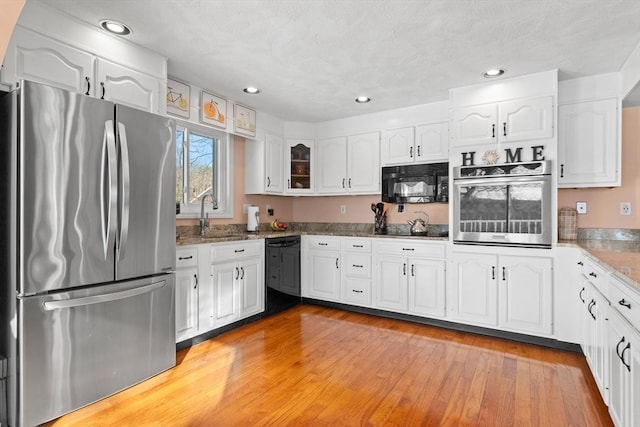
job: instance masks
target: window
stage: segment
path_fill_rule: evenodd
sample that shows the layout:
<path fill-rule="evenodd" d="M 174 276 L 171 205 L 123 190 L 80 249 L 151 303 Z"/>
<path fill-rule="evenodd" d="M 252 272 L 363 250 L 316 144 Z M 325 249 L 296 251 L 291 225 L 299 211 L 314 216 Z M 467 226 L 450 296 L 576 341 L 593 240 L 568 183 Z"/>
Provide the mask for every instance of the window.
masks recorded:
<path fill-rule="evenodd" d="M 212 194 L 214 202 L 207 198 L 205 202 L 205 213 L 214 218 L 233 218 L 233 185 L 231 165 L 232 151 L 232 141 L 226 133 L 195 124 L 178 122 L 176 132 L 176 204 L 180 209 L 179 217 L 199 217 L 202 197 L 208 194 Z"/>

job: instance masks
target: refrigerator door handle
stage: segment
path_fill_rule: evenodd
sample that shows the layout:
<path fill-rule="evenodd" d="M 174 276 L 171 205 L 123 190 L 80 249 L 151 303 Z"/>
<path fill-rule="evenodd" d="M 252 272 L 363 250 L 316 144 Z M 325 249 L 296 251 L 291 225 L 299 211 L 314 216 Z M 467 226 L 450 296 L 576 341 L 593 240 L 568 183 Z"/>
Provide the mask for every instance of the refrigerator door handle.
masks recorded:
<path fill-rule="evenodd" d="M 63 300 L 48 301 L 44 303 L 44 309 L 48 311 L 59 309 L 71 308 L 76 307 L 119 300 L 151 292 L 165 286 L 166 282 L 163 280 L 144 286 L 123 291 L 85 297 Z"/>
<path fill-rule="evenodd" d="M 104 259 L 109 261 L 112 257 L 116 232 L 117 198 L 117 157 L 113 124 L 112 119 L 105 122 L 101 168 L 101 193 L 102 231 Z"/>
<path fill-rule="evenodd" d="M 120 139 L 120 153 L 122 173 L 121 209 L 120 236 L 118 247 L 118 259 L 122 260 L 124 258 L 129 229 L 129 212 L 130 190 L 130 167 L 128 146 L 126 132 L 126 126 L 122 123 L 118 122 L 118 131 Z"/>

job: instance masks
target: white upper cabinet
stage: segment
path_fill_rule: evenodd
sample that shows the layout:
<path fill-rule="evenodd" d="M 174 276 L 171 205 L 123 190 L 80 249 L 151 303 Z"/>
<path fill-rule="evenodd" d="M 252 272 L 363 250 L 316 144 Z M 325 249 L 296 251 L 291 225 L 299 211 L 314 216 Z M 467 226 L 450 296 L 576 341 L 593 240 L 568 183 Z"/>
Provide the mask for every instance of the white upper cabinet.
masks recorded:
<path fill-rule="evenodd" d="M 319 140 L 317 145 L 318 179 L 318 193 L 342 193 L 346 192 L 347 169 L 346 160 L 346 147 L 347 141 L 346 137 L 331 138 Z"/>
<path fill-rule="evenodd" d="M 264 138 L 260 138 L 245 142 L 245 194 L 262 194 L 266 193 L 281 194 L 284 192 L 284 139 L 279 136 L 267 133 Z"/>
<path fill-rule="evenodd" d="M 159 106 L 160 92 L 164 93 L 165 84 L 160 80 L 133 70 L 127 67 L 108 61 L 99 59 L 97 62 L 97 83 L 98 83 L 96 96 L 101 98 L 107 100 L 152 112 L 159 112 Z"/>
<path fill-rule="evenodd" d="M 378 193 L 380 189 L 380 174 L 379 147 L 380 135 L 377 131 L 364 134 L 324 139 L 317 142 L 317 166 L 318 170 L 317 187 L 317 192 L 323 194 L 365 194 Z"/>
<path fill-rule="evenodd" d="M 382 133 L 381 144 L 381 162 L 383 166 L 392 165 L 444 161 L 448 161 L 448 123 L 444 122 L 428 124 L 410 127 L 388 130 Z"/>
<path fill-rule="evenodd" d="M 29 80 L 61 88 L 66 90 L 93 95 L 95 90 L 94 71 L 95 57 L 87 53 L 19 26 L 16 26 L 11 40 L 7 49 L 1 75 L 1 82 L 11 86 L 21 79 Z"/>
<path fill-rule="evenodd" d="M 109 100 L 143 110 L 161 114 L 165 113 L 164 97 L 166 84 L 166 59 L 154 52 L 105 34 L 100 30 L 73 20 L 48 6 L 34 3 L 25 6 L 19 24 L 15 28 L 7 50 L 0 79 L 2 83 L 12 86 L 21 79 L 34 81 L 78 93 Z"/>
<path fill-rule="evenodd" d="M 549 138 L 553 137 L 553 96 L 520 99 L 462 108 L 454 110 L 452 116 L 452 134 L 451 138 L 453 146 L 462 146 L 503 142 L 514 142 Z"/>
<path fill-rule="evenodd" d="M 381 141 L 382 165 L 406 164 L 414 162 L 415 148 L 415 127 L 413 127 L 389 130 L 382 132 Z"/>
<path fill-rule="evenodd" d="M 602 99 L 600 100 L 580 102 L 559 106 L 558 181 L 558 187 L 580 187 L 617 186 L 621 185 L 620 168 L 621 157 L 620 152 L 620 137 L 618 133 L 620 113 L 617 99 Z"/>
<path fill-rule="evenodd" d="M 281 193 L 284 191 L 283 174 L 284 150 L 284 139 L 278 136 L 267 134 L 266 136 L 265 153 L 265 181 L 266 179 L 264 190 L 268 193 Z"/>
<path fill-rule="evenodd" d="M 416 126 L 415 130 L 416 162 L 441 162 L 448 161 L 449 151 L 449 127 L 448 122 L 435 123 Z"/>

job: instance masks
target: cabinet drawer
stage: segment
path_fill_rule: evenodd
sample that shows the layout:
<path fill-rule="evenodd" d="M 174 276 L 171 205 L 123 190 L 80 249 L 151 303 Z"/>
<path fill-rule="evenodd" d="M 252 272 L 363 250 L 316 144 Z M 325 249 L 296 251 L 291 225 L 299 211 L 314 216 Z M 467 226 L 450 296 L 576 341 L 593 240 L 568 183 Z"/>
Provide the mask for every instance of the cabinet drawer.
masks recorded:
<path fill-rule="evenodd" d="M 371 253 L 371 239 L 344 238 L 343 241 L 344 250 L 352 252 L 364 252 Z"/>
<path fill-rule="evenodd" d="M 308 248 L 314 250 L 340 250 L 340 237 L 316 236 L 308 236 Z"/>
<path fill-rule="evenodd" d="M 345 255 L 345 262 L 346 274 L 347 276 L 369 278 L 371 277 L 371 257 L 369 254 L 351 253 L 347 252 Z"/>
<path fill-rule="evenodd" d="M 213 244 L 211 247 L 211 263 L 255 256 L 260 256 L 264 243 L 263 239 L 258 241 L 246 241 L 230 243 Z"/>
<path fill-rule="evenodd" d="M 352 304 L 364 306 L 371 306 L 371 281 L 367 279 L 347 278 L 345 282 L 343 301 L 349 304 Z"/>
<path fill-rule="evenodd" d="M 389 239 L 379 239 L 380 241 L 376 241 L 376 249 L 377 253 L 383 253 L 404 256 L 434 258 L 445 258 L 445 245 L 440 243 L 433 243 L 433 244 L 403 240 Z"/>
<path fill-rule="evenodd" d="M 603 295 L 607 296 L 608 294 L 607 287 L 608 289 L 608 277 L 609 273 L 603 268 L 599 264 L 588 257 L 583 257 L 582 260 L 583 264 L 582 269 L 582 273 Z"/>
<path fill-rule="evenodd" d="M 180 268 L 194 266 L 198 266 L 198 256 L 197 258 L 198 252 L 197 247 L 191 247 L 189 248 L 178 248 L 176 251 L 176 268 Z"/>
<path fill-rule="evenodd" d="M 638 330 L 640 331 L 640 296 L 636 295 L 630 288 L 619 279 L 611 276 L 609 282 L 609 298 L 611 306 L 615 309 Z"/>

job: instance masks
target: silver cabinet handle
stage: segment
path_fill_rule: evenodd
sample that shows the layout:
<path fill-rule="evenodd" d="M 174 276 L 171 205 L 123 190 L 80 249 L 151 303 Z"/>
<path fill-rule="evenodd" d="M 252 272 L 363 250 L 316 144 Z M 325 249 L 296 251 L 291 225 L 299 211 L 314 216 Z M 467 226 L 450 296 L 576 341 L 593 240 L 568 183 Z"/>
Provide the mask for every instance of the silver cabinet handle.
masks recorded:
<path fill-rule="evenodd" d="M 88 76 L 84 78 L 86 79 L 85 80 L 87 85 L 87 89 L 85 93 L 85 95 L 90 95 L 90 90 L 91 86 L 90 82 L 90 78 Z"/>
<path fill-rule="evenodd" d="M 198 278 L 197 274 L 194 274 L 195 284 L 194 283 L 194 288 L 195 290 L 198 286 Z"/>
<path fill-rule="evenodd" d="M 336 258 L 336 269 L 340 268 L 339 267 L 339 258 Z"/>

